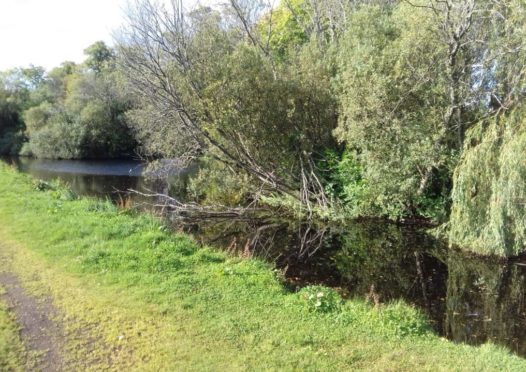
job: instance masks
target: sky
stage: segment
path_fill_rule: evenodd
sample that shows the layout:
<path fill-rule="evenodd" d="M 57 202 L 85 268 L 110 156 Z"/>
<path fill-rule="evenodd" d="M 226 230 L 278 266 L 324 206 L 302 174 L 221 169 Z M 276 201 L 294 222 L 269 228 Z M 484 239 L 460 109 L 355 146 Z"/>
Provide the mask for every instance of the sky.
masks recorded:
<path fill-rule="evenodd" d="M 112 34 L 123 22 L 127 0 L 0 0 L 0 71 L 16 67 L 26 67 L 30 65 L 41 66 L 49 70 L 65 61 L 73 61 L 79 63 L 84 60 L 83 50 L 98 40 L 102 40 L 111 45 L 113 44 Z M 190 8 L 198 2 L 205 3 L 213 0 L 184 0 L 185 7 Z"/>

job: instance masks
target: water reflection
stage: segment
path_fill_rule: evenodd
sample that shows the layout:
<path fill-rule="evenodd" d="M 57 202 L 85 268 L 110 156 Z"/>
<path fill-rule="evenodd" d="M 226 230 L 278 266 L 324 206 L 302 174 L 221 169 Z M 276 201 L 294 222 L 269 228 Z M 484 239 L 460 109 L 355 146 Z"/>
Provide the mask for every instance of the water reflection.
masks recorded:
<path fill-rule="evenodd" d="M 400 299 L 415 305 L 427 313 L 432 325 L 438 333 L 454 341 L 477 345 L 488 341 L 505 346 L 518 354 L 526 356 L 526 308 L 525 304 L 526 264 L 476 257 L 454 250 L 449 250 L 443 242 L 438 241 L 417 227 L 374 222 L 353 223 L 344 227 L 325 227 L 321 234 L 310 226 L 300 226 L 270 221 L 263 224 L 252 221 L 216 221 L 187 225 L 186 231 L 192 232 L 203 244 L 213 244 L 246 256 L 256 256 L 271 260 L 280 268 L 291 285 L 324 284 L 337 287 L 345 296 L 367 298 L 380 303 Z M 305 233 L 311 243 L 307 246 L 303 245 Z"/>
<path fill-rule="evenodd" d="M 526 357 L 526 322 L 525 289 L 526 267 L 518 261 L 512 262 L 501 262 L 497 260 L 483 259 L 477 259 L 454 251 L 449 254 L 448 264 L 449 268 L 449 277 L 447 289 L 447 303 L 446 336 L 456 341 L 478 344 L 490 341 L 494 343 L 506 345 L 513 351 Z"/>
<path fill-rule="evenodd" d="M 392 224 L 370 223 L 356 224 L 340 233 L 342 243 L 341 248 L 334 255 L 333 259 L 335 268 L 341 276 L 341 285 L 348 289 L 351 293 L 360 295 L 366 293 L 374 294 L 377 300 L 382 302 L 399 299 L 403 299 L 417 305 L 426 311 L 429 315 L 434 327 L 440 332 L 442 327 L 442 322 L 445 306 L 445 295 L 448 270 L 445 260 L 447 253 L 447 247 L 434 239 L 420 229 L 410 226 L 399 226 Z"/>
<path fill-rule="evenodd" d="M 179 196 L 185 193 L 189 175 L 196 170 L 194 168 L 173 170 L 167 178 L 148 178 L 143 176 L 145 165 L 141 161 L 125 160 L 57 160 L 37 159 L 21 157 L 11 157 L 2 159 L 24 173 L 28 173 L 36 178 L 46 181 L 50 181 L 58 178 L 65 183 L 76 193 L 80 195 L 109 198 L 115 201 L 128 199 L 136 204 L 152 202 L 152 199 L 139 196 L 127 191 L 134 190 L 144 192 L 148 191 L 168 194 L 172 196 Z"/>

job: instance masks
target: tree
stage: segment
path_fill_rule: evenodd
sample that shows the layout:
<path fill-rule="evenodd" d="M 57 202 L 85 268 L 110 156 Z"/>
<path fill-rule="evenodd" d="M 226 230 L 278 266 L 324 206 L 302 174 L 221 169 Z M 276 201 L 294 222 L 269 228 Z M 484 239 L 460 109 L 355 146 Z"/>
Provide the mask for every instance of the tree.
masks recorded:
<path fill-rule="evenodd" d="M 415 2 L 407 1 L 412 7 L 427 10 L 436 25 L 436 33 L 441 44 L 448 49 L 443 61 L 446 71 L 449 106 L 444 116 L 445 127 L 456 134 L 456 148 L 462 148 L 465 132 L 474 122 L 491 114 L 496 110 L 508 109 L 516 103 L 521 95 L 521 86 L 524 80 L 524 64 L 519 62 L 524 59 L 524 37 L 525 5 L 523 1 L 511 0 L 482 1 L 468 0 L 456 1 L 448 0 L 444 1 L 430 0 Z"/>
<path fill-rule="evenodd" d="M 269 52 L 268 45 L 257 33 L 257 17 L 259 2 L 231 2 L 231 7 L 225 15 L 215 11 L 199 12 L 200 17 L 188 18 L 182 11 L 181 2 L 173 2 L 174 8 L 169 12 L 148 1 L 143 1 L 129 13 L 129 26 L 119 42 L 120 62 L 140 103 L 148 110 L 154 107 L 158 113 L 149 123 L 139 122 L 154 131 L 160 120 L 164 123 L 159 128 L 173 127 L 168 133 L 185 133 L 185 138 L 192 139 L 183 144 L 171 137 L 165 139 L 183 147 L 178 149 L 181 155 L 192 158 L 204 153 L 214 157 L 233 169 L 242 170 L 260 183 L 263 191 L 280 193 L 294 198 L 310 208 L 313 202 L 326 208 L 328 202 L 315 165 L 315 157 L 322 153 L 321 149 L 332 143 L 331 132 L 335 125 L 334 101 L 324 85 L 304 78 L 308 71 L 277 64 Z M 226 22 L 231 13 L 237 18 L 237 22 Z"/>
<path fill-rule="evenodd" d="M 99 73 L 106 68 L 113 62 L 115 58 L 114 51 L 110 48 L 102 41 L 97 41 L 84 50 L 84 53 L 87 57 L 84 63 L 90 69 L 95 72 Z"/>
<path fill-rule="evenodd" d="M 368 185 L 367 199 L 354 201 L 361 205 L 361 214 L 386 214 L 394 217 L 417 212 L 427 189 L 430 170 L 448 168 L 447 162 L 451 153 L 442 119 L 448 107 L 447 94 L 447 72 L 439 64 L 447 51 L 437 43 L 436 26 L 431 16 L 421 9 L 414 9 L 406 5 L 392 7 L 365 6 L 351 15 L 350 26 L 339 47 L 340 51 L 339 60 L 341 74 L 339 76 L 342 114 L 335 135 L 352 150 L 356 152 Z"/>
<path fill-rule="evenodd" d="M 30 68 L 25 70 L 21 69 L 14 69 L 0 73 L 0 155 L 11 154 L 17 153 L 21 145 L 24 138 L 22 134 L 24 126 L 21 116 L 22 110 L 28 106 L 30 93 L 29 88 L 31 83 L 27 78 L 27 73 L 36 69 Z"/>
<path fill-rule="evenodd" d="M 39 85 L 31 89 L 31 97 L 33 97 L 33 106 L 24 111 L 24 118 L 29 142 L 26 151 L 38 157 L 53 158 L 108 158 L 128 155 L 135 149 L 136 144 L 125 118 L 125 113 L 130 107 L 130 102 L 121 86 L 118 74 L 111 63 L 113 52 L 100 41 L 87 48 L 88 57 L 85 64 L 91 67 L 86 70 L 70 62 L 66 62 L 51 71 L 44 77 Z"/>
<path fill-rule="evenodd" d="M 10 154 L 11 153 L 16 152 L 18 146 L 21 139 L 18 133 L 23 129 L 23 125 L 20 119 L 20 108 L 16 101 L 12 99 L 10 92 L 4 89 L 0 85 L 0 155 Z"/>

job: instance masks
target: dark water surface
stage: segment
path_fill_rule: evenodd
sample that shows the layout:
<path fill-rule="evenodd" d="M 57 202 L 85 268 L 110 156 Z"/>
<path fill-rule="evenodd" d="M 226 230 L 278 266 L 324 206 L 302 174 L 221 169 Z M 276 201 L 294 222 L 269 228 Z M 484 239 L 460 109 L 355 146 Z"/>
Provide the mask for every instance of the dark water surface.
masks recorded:
<path fill-rule="evenodd" d="M 275 263 L 292 287 L 308 284 L 324 284 L 337 288 L 344 296 L 365 298 L 380 303 L 396 300 L 403 300 L 423 310 L 438 333 L 454 341 L 477 345 L 490 341 L 505 346 L 519 355 L 526 356 L 526 259 L 504 260 L 477 257 L 448 248 L 416 226 L 404 226 L 376 221 L 364 222 L 318 228 L 279 221 L 230 220 L 192 222 L 174 221 L 176 228 L 189 232 L 204 244 L 210 244 L 249 257 L 260 257 Z M 68 183 L 75 192 L 82 195 L 117 198 L 118 190 L 132 189 L 161 191 L 176 195 L 184 193 L 190 171 L 175 171 L 168 180 L 149 180 L 143 177 L 144 166 L 135 161 L 57 161 L 11 158 L 6 161 L 14 164 L 22 171 L 44 180 L 59 178 Z"/>
<path fill-rule="evenodd" d="M 129 160 L 59 160 L 37 159 L 25 157 L 4 157 L 3 161 L 15 166 L 19 170 L 43 181 L 51 181 L 57 178 L 66 183 L 73 191 L 79 195 L 107 198 L 114 200 L 130 199 L 137 203 L 152 201 L 127 190 L 135 190 L 146 193 L 154 192 L 167 193 L 175 196 L 182 192 L 186 189 L 189 174 L 195 171 L 195 168 L 183 169 L 173 169 L 169 171 L 169 176 L 161 178 L 149 177 L 144 176 L 146 168 L 145 164 L 139 161 Z"/>

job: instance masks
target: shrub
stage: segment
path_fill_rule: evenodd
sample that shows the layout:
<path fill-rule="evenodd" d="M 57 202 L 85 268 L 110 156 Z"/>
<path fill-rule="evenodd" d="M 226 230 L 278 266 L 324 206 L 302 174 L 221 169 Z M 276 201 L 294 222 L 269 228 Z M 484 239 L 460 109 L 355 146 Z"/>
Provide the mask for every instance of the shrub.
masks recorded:
<path fill-rule="evenodd" d="M 299 292 L 301 297 L 305 300 L 307 304 L 310 311 L 322 313 L 326 313 L 338 311 L 341 309 L 342 302 L 343 302 L 341 297 L 335 290 L 328 288 L 320 286 L 309 286 L 304 288 Z"/>

